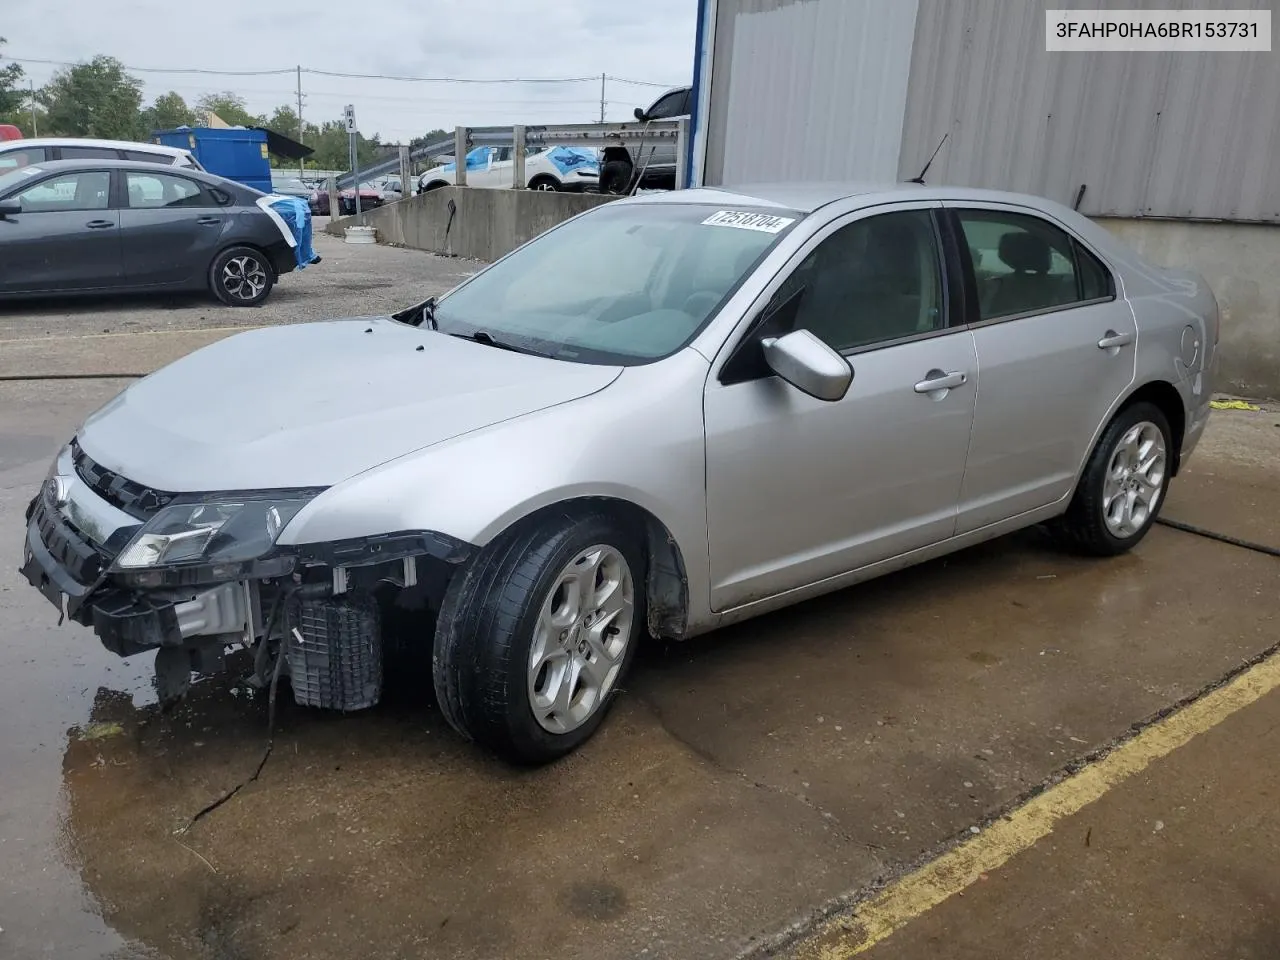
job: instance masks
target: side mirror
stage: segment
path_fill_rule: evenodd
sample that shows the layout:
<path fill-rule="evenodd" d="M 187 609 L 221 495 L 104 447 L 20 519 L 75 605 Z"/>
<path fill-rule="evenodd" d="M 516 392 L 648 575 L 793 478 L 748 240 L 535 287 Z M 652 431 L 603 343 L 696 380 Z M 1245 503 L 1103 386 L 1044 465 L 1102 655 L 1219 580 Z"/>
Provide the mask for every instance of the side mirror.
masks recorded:
<path fill-rule="evenodd" d="M 817 399 L 831 402 L 840 400 L 845 396 L 853 380 L 853 371 L 846 359 L 808 330 L 800 329 L 777 338 L 766 338 L 761 341 L 764 358 L 770 369 L 782 379 L 801 391 Z"/>
<path fill-rule="evenodd" d="M 21 201 L 12 199 L 0 200 L 0 219 L 20 214 L 22 211 L 22 206 Z"/>
<path fill-rule="evenodd" d="M 636 107 L 634 111 L 634 116 L 636 120 L 640 121 L 644 121 L 647 119 L 646 114 L 644 109 L 640 107 Z"/>

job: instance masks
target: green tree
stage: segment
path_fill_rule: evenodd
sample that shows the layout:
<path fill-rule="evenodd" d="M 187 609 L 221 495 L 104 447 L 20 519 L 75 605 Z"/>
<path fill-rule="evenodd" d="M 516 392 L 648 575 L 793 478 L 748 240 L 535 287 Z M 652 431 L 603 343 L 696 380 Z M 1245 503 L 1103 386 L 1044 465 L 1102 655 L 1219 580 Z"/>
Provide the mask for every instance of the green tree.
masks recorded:
<path fill-rule="evenodd" d="M 317 168 L 345 170 L 349 168 L 349 142 L 344 123 L 340 120 L 325 121 L 318 129 L 310 126 L 308 136 L 307 145 L 314 147 L 315 153 L 307 160 Z M 362 167 L 369 166 L 380 154 L 383 148 L 376 133 L 371 139 L 357 134 L 357 140 L 359 161 Z"/>
<path fill-rule="evenodd" d="M 212 112 L 229 125 L 251 127 L 266 126 L 265 118 L 249 113 L 244 99 L 230 90 L 219 93 L 205 95 L 196 102 L 196 114 L 203 114 Z"/>
<path fill-rule="evenodd" d="M 153 131 L 171 129 L 183 126 L 193 126 L 195 122 L 195 113 L 177 92 L 172 91 L 158 96 L 151 106 L 142 113 L 144 135 Z"/>
<path fill-rule="evenodd" d="M 58 71 L 37 94 L 37 99 L 47 110 L 48 134 L 129 140 L 142 136 L 140 110 L 142 99 L 142 86 L 140 81 L 126 73 L 121 63 L 113 57 L 97 56 L 88 62 Z"/>
<path fill-rule="evenodd" d="M 27 97 L 20 86 L 25 73 L 21 65 L 13 63 L 0 65 L 0 122 L 17 123 Z M 7 42 L 4 37 L 0 37 L 0 47 Z"/>

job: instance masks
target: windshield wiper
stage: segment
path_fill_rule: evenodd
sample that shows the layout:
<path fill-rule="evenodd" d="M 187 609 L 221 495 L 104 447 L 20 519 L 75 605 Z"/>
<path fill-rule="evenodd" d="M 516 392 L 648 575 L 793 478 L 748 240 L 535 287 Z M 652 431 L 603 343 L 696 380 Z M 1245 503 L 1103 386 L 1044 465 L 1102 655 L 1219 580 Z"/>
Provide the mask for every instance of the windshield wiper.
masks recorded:
<path fill-rule="evenodd" d="M 546 355 L 536 350 L 496 339 L 490 334 L 483 330 L 477 330 L 470 333 L 463 333 L 451 332 L 447 335 L 508 351 L 537 356 L 544 356 Z"/>

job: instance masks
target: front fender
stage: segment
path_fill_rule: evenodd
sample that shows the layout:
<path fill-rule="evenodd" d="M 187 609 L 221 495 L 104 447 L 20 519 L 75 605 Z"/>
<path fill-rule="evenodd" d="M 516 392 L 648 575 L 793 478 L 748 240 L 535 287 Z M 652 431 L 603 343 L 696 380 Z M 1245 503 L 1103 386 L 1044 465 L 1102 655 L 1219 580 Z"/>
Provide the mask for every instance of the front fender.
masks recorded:
<path fill-rule="evenodd" d="M 522 517 L 557 502 L 584 497 L 605 497 L 627 501 L 649 512 L 666 526 L 684 556 L 689 578 L 690 613 L 695 615 L 707 598 L 707 542 L 702 394 L 709 364 L 697 351 L 687 349 L 656 363 L 628 368 L 603 391 L 448 440 L 389 462 L 332 487 L 309 504 L 287 527 L 278 542 L 287 546 L 373 536 L 392 532 L 431 530 L 482 547 Z"/>

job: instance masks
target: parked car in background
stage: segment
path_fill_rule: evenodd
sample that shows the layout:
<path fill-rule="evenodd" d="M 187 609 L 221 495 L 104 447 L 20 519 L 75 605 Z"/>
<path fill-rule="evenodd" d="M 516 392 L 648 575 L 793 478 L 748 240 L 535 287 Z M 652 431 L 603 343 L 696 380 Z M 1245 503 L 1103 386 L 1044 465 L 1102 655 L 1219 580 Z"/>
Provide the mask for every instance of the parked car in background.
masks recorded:
<path fill-rule="evenodd" d="M 388 177 L 378 181 L 374 185 L 382 195 L 383 203 L 391 203 L 402 199 L 404 195 L 401 180 L 398 176 L 394 177 Z"/>
<path fill-rule="evenodd" d="M 136 162 L 100 159 L 55 161 L 30 165 L 0 175 L 0 297 L 102 293 L 112 291 L 207 290 L 230 306 L 254 306 L 266 300 L 279 276 L 295 269 L 296 261 L 288 226 L 263 208 L 264 195 L 234 182 L 193 169 Z"/>
<path fill-rule="evenodd" d="M 591 150 L 560 146 L 540 150 L 534 149 L 525 157 L 526 188 L 534 190 L 577 192 L 596 192 L 599 184 L 599 166 L 596 154 Z M 510 189 L 514 184 L 512 147 L 481 146 L 467 153 L 467 186 Z M 419 178 L 419 193 L 456 183 L 456 163 L 450 162 L 424 172 Z"/>
<path fill-rule="evenodd" d="M 295 177 L 273 178 L 272 183 L 272 192 L 278 195 L 296 197 L 300 199 L 309 201 L 314 191 L 312 187 L 305 184 L 301 179 Z"/>
<path fill-rule="evenodd" d="M 621 146 L 607 147 L 603 152 L 600 175 L 600 189 L 602 193 L 623 194 L 638 186 L 668 189 L 674 189 L 677 169 L 677 148 L 674 141 L 655 142 L 647 146 L 641 138 L 639 145 L 631 149 Z M 682 86 L 668 91 L 659 97 L 647 108 L 636 108 L 634 116 L 639 121 L 674 120 L 690 116 L 692 87 Z"/>
<path fill-rule="evenodd" d="M 202 170 L 201 166 L 189 150 L 150 143 L 78 138 L 33 138 L 0 142 L 0 174 L 19 167 L 59 160 L 111 159 L 166 164 L 187 169 Z"/>
<path fill-rule="evenodd" d="M 1126 553 L 1144 538 L 1208 422 L 1219 336 L 1218 304 L 1201 275 L 1154 266 L 1083 215 L 1041 198 L 964 188 L 795 184 L 654 194 L 603 205 L 550 230 L 445 293 L 391 316 L 273 326 L 218 341 L 141 380 L 89 419 L 63 450 L 30 507 L 22 574 L 55 605 L 122 655 L 158 648 L 157 666 L 214 662 L 228 643 L 254 642 L 257 685 L 287 673 L 297 702 L 348 711 L 377 703 L 382 681 L 382 627 L 392 611 L 421 610 L 422 624 L 401 634 L 424 653 L 443 717 L 463 734 L 519 762 L 545 762 L 578 747 L 597 730 L 646 637 L 684 639 L 1042 522 L 1073 550 L 1102 557 Z"/>
<path fill-rule="evenodd" d="M 326 186 L 322 184 L 310 192 L 308 202 L 313 216 L 330 216 L 330 199 Z M 360 184 L 360 199 L 361 211 L 375 209 L 384 203 L 383 191 L 369 182 Z M 339 199 L 340 209 L 337 215 L 344 216 L 356 214 L 355 191 L 351 188 L 340 190 Z"/>

